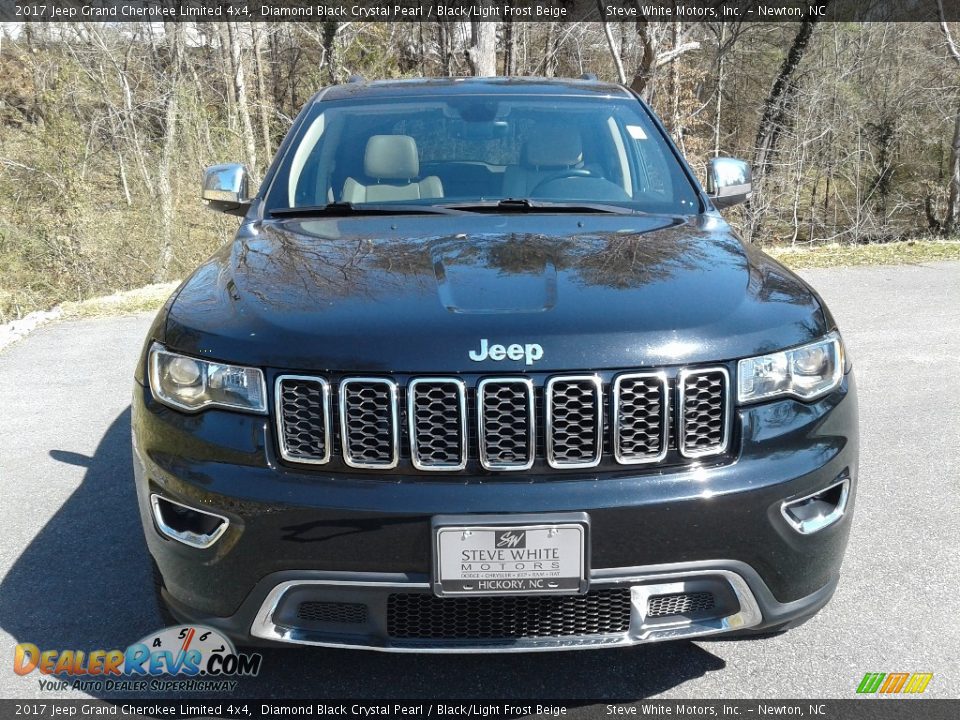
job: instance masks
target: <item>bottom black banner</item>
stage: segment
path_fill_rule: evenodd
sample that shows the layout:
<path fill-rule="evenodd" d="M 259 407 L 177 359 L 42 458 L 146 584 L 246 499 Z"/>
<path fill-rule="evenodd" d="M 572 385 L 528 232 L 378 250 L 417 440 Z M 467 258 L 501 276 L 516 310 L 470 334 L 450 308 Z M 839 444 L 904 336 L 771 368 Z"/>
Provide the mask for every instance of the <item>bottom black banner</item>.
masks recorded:
<path fill-rule="evenodd" d="M 506 702 L 483 700 L 452 700 L 438 701 L 392 700 L 375 701 L 335 700 L 312 701 L 304 700 L 182 700 L 135 701 L 115 700 L 0 700 L 0 718 L 114 717 L 119 718 L 167 718 L 173 720 L 189 718 L 278 718 L 301 717 L 406 718 L 625 718 L 648 717 L 686 718 L 765 718 L 770 717 L 811 718 L 815 720 L 956 720 L 960 715 L 960 699 L 885 698 L 880 699 L 818 700 L 754 700 L 694 701 L 672 700 L 618 701 L 603 700 Z"/>

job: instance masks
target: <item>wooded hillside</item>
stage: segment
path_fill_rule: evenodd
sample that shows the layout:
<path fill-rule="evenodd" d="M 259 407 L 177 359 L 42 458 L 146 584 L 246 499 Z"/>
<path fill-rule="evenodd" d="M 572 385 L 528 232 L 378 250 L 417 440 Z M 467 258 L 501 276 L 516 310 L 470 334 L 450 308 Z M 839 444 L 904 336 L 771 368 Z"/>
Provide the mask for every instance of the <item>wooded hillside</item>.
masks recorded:
<path fill-rule="evenodd" d="M 750 207 L 730 214 L 746 236 L 761 244 L 860 243 L 954 233 L 960 223 L 960 55 L 948 24 L 754 23 L 642 23 L 290 23 L 68 24 L 7 27 L 0 38 L 0 322 L 52 304 L 182 276 L 230 236 L 238 221 L 203 210 L 198 198 L 201 169 L 216 162 L 243 161 L 259 179 L 301 105 L 321 87 L 359 73 L 368 79 L 469 74 L 579 76 L 586 71 L 633 86 L 652 103 L 700 175 L 709 156 L 730 154 L 753 161 L 756 191 Z"/>

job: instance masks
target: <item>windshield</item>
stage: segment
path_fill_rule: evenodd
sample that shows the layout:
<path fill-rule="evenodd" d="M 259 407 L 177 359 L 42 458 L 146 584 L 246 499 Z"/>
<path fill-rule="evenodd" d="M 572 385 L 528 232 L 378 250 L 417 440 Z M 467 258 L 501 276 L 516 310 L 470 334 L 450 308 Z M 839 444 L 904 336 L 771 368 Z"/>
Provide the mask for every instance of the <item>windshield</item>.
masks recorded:
<path fill-rule="evenodd" d="M 283 159 L 266 198 L 266 211 L 347 203 L 354 206 L 391 204 L 440 206 L 515 200 L 543 201 L 545 205 L 599 203 L 645 212 L 688 215 L 698 212 L 699 204 L 695 191 L 669 147 L 638 102 L 632 100 L 567 97 L 527 97 L 482 95 L 338 102 L 318 103 L 304 123 Z"/>

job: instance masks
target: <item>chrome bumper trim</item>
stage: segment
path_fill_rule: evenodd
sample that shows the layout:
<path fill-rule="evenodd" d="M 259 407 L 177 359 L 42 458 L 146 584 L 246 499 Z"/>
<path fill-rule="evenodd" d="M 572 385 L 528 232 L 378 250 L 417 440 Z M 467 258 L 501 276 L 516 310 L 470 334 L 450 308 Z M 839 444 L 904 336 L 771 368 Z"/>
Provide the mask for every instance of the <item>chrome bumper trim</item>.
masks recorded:
<path fill-rule="evenodd" d="M 369 637 L 334 639 L 320 632 L 277 624 L 273 619 L 286 593 L 294 589 L 313 586 L 430 592 L 430 583 L 387 579 L 373 574 L 353 573 L 356 579 L 292 580 L 279 583 L 269 592 L 256 615 L 250 630 L 251 636 L 265 640 L 293 644 L 352 649 L 365 649 L 385 652 L 454 653 L 528 652 L 626 646 L 652 642 L 713 635 L 752 627 L 762 622 L 762 613 L 747 581 L 738 573 L 723 569 L 705 569 L 698 563 L 696 569 L 663 572 L 655 567 L 625 569 L 620 576 L 616 570 L 604 569 L 601 575 L 591 574 L 591 588 L 630 586 L 632 611 L 629 630 L 622 634 L 508 639 L 500 641 L 443 641 L 433 644 L 428 641 L 394 641 L 371 642 Z M 712 580 L 725 581 L 740 607 L 730 615 L 695 620 L 679 617 L 675 620 L 657 619 L 654 623 L 646 616 L 648 599 L 655 595 L 687 592 L 690 584 Z"/>

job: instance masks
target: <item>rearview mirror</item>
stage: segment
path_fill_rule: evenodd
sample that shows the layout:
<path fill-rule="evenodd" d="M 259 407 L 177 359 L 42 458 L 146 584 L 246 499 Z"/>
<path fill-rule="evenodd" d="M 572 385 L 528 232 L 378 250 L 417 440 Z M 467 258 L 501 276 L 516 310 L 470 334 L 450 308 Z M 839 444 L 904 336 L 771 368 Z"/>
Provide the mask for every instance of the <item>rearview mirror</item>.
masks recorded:
<path fill-rule="evenodd" d="M 245 165 L 232 163 L 209 166 L 204 172 L 201 194 L 202 201 L 212 210 L 244 217 L 250 205 L 248 173 Z"/>
<path fill-rule="evenodd" d="M 720 209 L 744 202 L 749 199 L 752 191 L 752 173 L 748 162 L 726 156 L 709 159 L 707 171 L 707 193 L 716 207 Z"/>

